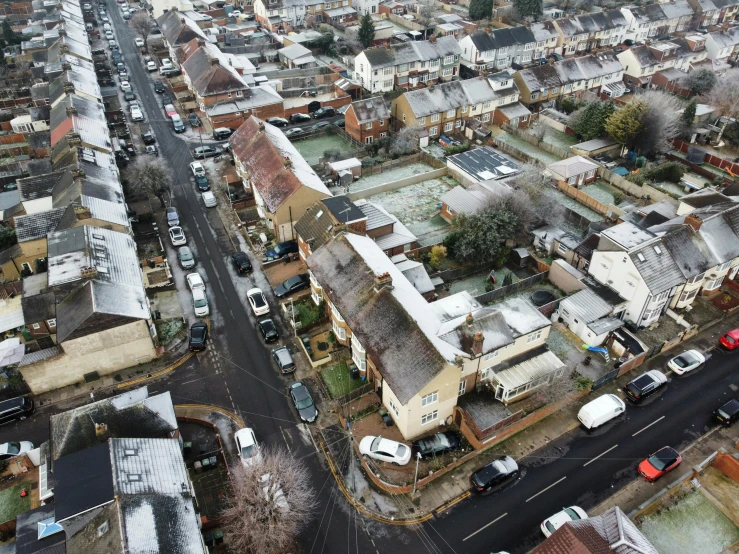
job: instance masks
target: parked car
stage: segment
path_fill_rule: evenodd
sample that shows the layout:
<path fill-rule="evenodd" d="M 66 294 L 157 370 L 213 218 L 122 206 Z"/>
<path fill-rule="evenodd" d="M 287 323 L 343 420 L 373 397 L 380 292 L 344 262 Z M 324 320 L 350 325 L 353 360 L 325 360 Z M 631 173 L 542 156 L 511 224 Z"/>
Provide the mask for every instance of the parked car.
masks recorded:
<path fill-rule="evenodd" d="M 217 201 L 216 197 L 212 191 L 206 191 L 201 194 L 204 206 L 209 208 L 217 206 Z"/>
<path fill-rule="evenodd" d="M 123 10 L 123 13 L 122 18 L 125 20 L 130 20 L 132 16 L 129 10 Z"/>
<path fill-rule="evenodd" d="M 131 110 L 131 115 L 132 121 L 138 122 L 139 121 L 143 121 L 144 119 L 143 113 L 139 107 L 132 107 Z"/>
<path fill-rule="evenodd" d="M 734 329 L 725 334 L 720 338 L 719 343 L 725 348 L 731 351 L 739 347 L 739 329 Z"/>
<path fill-rule="evenodd" d="M 667 382 L 667 377 L 661 372 L 657 370 L 650 370 L 626 384 L 623 388 L 627 398 L 632 401 L 638 402 L 652 394 L 664 386 Z"/>
<path fill-rule="evenodd" d="M 613 394 L 604 394 L 598 398 L 584 405 L 577 414 L 578 419 L 586 429 L 591 430 L 599 427 L 614 418 L 619 416 L 625 412 L 625 403 L 617 396 Z"/>
<path fill-rule="evenodd" d="M 367 435 L 360 440 L 359 449 L 361 454 L 366 457 L 400 466 L 407 465 L 411 458 L 411 448 L 405 444 L 377 436 Z"/>
<path fill-rule="evenodd" d="M 234 265 L 238 273 L 247 273 L 253 270 L 252 265 L 248 257 L 245 252 L 238 251 L 233 254 L 231 258 Z"/>
<path fill-rule="evenodd" d="M 279 243 L 274 247 L 266 251 L 264 255 L 264 261 L 271 261 L 280 259 L 290 254 L 298 252 L 298 246 L 297 241 L 288 241 Z"/>
<path fill-rule="evenodd" d="M 471 475 L 470 480 L 474 491 L 478 493 L 487 493 L 499 490 L 508 484 L 513 482 L 519 475 L 519 467 L 513 458 L 509 456 L 504 456 L 482 467 Z"/>
<path fill-rule="evenodd" d="M 221 148 L 213 146 L 201 146 L 203 147 L 198 147 L 193 150 L 193 157 L 196 159 L 202 159 L 216 156 L 220 155 L 224 152 Z"/>
<path fill-rule="evenodd" d="M 739 420 L 739 398 L 734 398 L 724 404 L 713 412 L 714 419 L 726 427 L 730 427 L 735 421 Z"/>
<path fill-rule="evenodd" d="M 200 289 L 205 290 L 205 284 L 200 274 L 196 272 L 192 272 L 194 273 L 189 273 L 186 277 L 186 279 L 188 286 L 191 291 L 193 290 Z"/>
<path fill-rule="evenodd" d="M 178 249 L 177 253 L 179 261 L 183 269 L 190 269 L 196 265 L 195 259 L 191 249 L 187 246 L 183 246 Z"/>
<path fill-rule="evenodd" d="M 108 43 L 109 48 L 112 50 L 118 50 L 119 47 L 118 46 L 117 42 L 114 40 L 109 40 Z"/>
<path fill-rule="evenodd" d="M 34 401 L 29 397 L 21 396 L 5 400 L 0 401 L 0 425 L 15 420 L 24 420 L 34 413 Z"/>
<path fill-rule="evenodd" d="M 224 140 L 229 138 L 233 134 L 233 130 L 229 128 L 225 128 L 221 127 L 222 128 L 215 128 L 213 131 L 213 135 L 214 139 L 219 140 Z"/>
<path fill-rule="evenodd" d="M 169 235 L 173 246 L 181 246 L 186 244 L 186 238 L 184 232 L 180 226 L 174 226 L 169 228 Z"/>
<path fill-rule="evenodd" d="M 682 375 L 695 369 L 705 362 L 705 356 L 697 350 L 688 350 L 670 360 L 667 365 L 675 374 Z"/>
<path fill-rule="evenodd" d="M 440 432 L 428 437 L 412 442 L 412 448 L 414 455 L 418 453 L 423 458 L 433 457 L 451 451 L 459 449 L 460 445 L 460 440 L 458 434 L 451 432 Z"/>
<path fill-rule="evenodd" d="M 234 439 L 236 444 L 237 452 L 241 462 L 245 467 L 249 467 L 252 465 L 261 461 L 261 453 L 254 432 L 251 428 L 243 428 L 234 433 Z"/>
<path fill-rule="evenodd" d="M 302 123 L 306 122 L 311 121 L 311 119 L 310 115 L 303 113 L 295 113 L 290 116 L 290 123 L 294 124 L 298 123 Z"/>
<path fill-rule="evenodd" d="M 129 101 L 129 102 L 135 100 L 136 98 L 135 93 L 131 90 L 124 92 L 124 100 Z"/>
<path fill-rule="evenodd" d="M 110 41 L 115 39 L 114 33 L 113 35 L 112 31 L 106 31 L 104 36 L 105 36 L 106 39 Z"/>
<path fill-rule="evenodd" d="M 565 508 L 561 511 L 546 519 L 541 525 L 541 529 L 545 537 L 549 537 L 558 529 L 567 522 L 588 519 L 587 513 L 581 508 L 577 506 L 570 506 L 572 507 Z"/>
<path fill-rule="evenodd" d="M 676 468 L 681 463 L 682 458 L 676 450 L 669 446 L 665 446 L 640 463 L 638 467 L 638 472 L 650 482 L 654 482 L 660 477 Z"/>
<path fill-rule="evenodd" d="M 336 110 L 332 107 L 323 107 L 316 110 L 313 114 L 313 119 L 319 119 L 336 115 Z"/>
<path fill-rule="evenodd" d="M 144 39 L 140 38 L 136 38 L 134 42 L 137 47 L 143 47 L 145 46 L 145 42 Z"/>
<path fill-rule="evenodd" d="M 289 278 L 275 288 L 274 294 L 278 298 L 283 298 L 310 286 L 310 279 L 308 274 L 300 274 Z"/>
<path fill-rule="evenodd" d="M 205 170 L 203 166 L 200 162 L 196 161 L 190 163 L 190 169 L 194 176 L 201 175 L 205 176 Z"/>
<path fill-rule="evenodd" d="M 262 336 L 266 342 L 273 342 L 279 339 L 279 334 L 276 325 L 272 319 L 267 318 L 267 319 L 258 320 L 257 325 Z"/>
<path fill-rule="evenodd" d="M 160 62 L 162 68 L 169 69 L 173 68 L 173 65 L 169 58 L 163 58 Z"/>
<path fill-rule="evenodd" d="M 285 127 L 289 125 L 289 121 L 285 119 L 280 117 L 270 117 L 272 118 L 267 118 L 265 121 L 270 124 L 276 127 Z"/>
<path fill-rule="evenodd" d="M 5 460 L 24 454 L 29 451 L 34 449 L 33 443 L 26 441 L 20 441 L 16 442 L 7 442 L 0 445 L 0 461 Z"/>
<path fill-rule="evenodd" d="M 200 351 L 205 349 L 207 345 L 208 331 L 207 325 L 202 322 L 197 322 L 190 327 L 189 343 L 188 347 L 190 351 Z"/>
<path fill-rule="evenodd" d="M 295 127 L 297 128 L 288 129 L 288 130 L 284 132 L 284 135 L 289 138 L 295 136 L 306 133 L 305 132 L 305 130 L 301 128 Z"/>
<path fill-rule="evenodd" d="M 155 62 L 151 60 L 147 62 L 146 63 L 146 69 L 150 72 L 155 71 L 157 70 L 157 66 Z"/>
<path fill-rule="evenodd" d="M 193 299 L 193 303 L 194 311 L 196 317 L 204 317 L 209 315 L 209 308 L 206 295 L 204 289 L 195 289 L 191 291 Z"/>
<path fill-rule="evenodd" d="M 144 144 L 146 145 L 150 145 L 155 143 L 156 141 L 155 135 L 150 131 L 149 131 L 142 133 L 141 137 Z"/>
<path fill-rule="evenodd" d="M 273 357 L 279 368 L 282 374 L 286 374 L 294 372 L 296 368 L 290 352 L 287 348 L 283 346 L 273 350 L 272 353 Z"/>
<path fill-rule="evenodd" d="M 192 127 L 198 127 L 202 124 L 198 116 L 194 113 L 190 113 L 189 115 L 188 113 L 188 118 L 189 122 Z"/>
<path fill-rule="evenodd" d="M 311 423 L 315 421 L 318 415 L 318 411 L 314 403 L 309 390 L 302 382 L 298 381 L 290 385 L 289 391 L 291 399 L 298 412 L 300 419 L 308 423 Z"/>
<path fill-rule="evenodd" d="M 155 81 L 154 84 L 154 88 L 155 92 L 159 94 L 164 94 L 162 93 L 166 92 L 166 88 L 163 83 L 159 81 Z"/>
<path fill-rule="evenodd" d="M 260 288 L 253 288 L 247 291 L 247 299 L 256 317 L 259 316 L 268 314 L 270 310 L 269 306 Z"/>
<path fill-rule="evenodd" d="M 184 125 L 179 115 L 174 115 L 170 117 L 173 124 L 174 131 L 177 133 L 181 133 L 185 131 L 186 130 Z"/>
<path fill-rule="evenodd" d="M 336 120 L 333 124 L 338 127 L 341 128 L 345 128 L 345 119 L 339 119 L 341 120 Z"/>
<path fill-rule="evenodd" d="M 176 110 L 173 104 L 169 103 L 169 104 L 164 105 L 164 110 L 167 116 L 170 117 L 175 116 L 173 115 L 178 115 Z"/>
<path fill-rule="evenodd" d="M 316 132 L 328 127 L 332 125 L 330 122 L 321 122 L 314 124 L 311 128 L 312 131 Z"/>
<path fill-rule="evenodd" d="M 154 145 L 148 145 L 146 146 L 145 147 L 145 154 L 154 155 L 154 156 L 158 156 L 158 150 L 156 146 Z"/>
<path fill-rule="evenodd" d="M 209 191 L 211 187 L 207 178 L 205 175 L 195 175 L 195 181 L 198 188 L 199 192 Z"/>
<path fill-rule="evenodd" d="M 179 220 L 178 210 L 174 207 L 167 207 L 165 211 L 166 215 L 167 222 L 170 227 L 179 225 L 180 221 Z"/>
<path fill-rule="evenodd" d="M 132 89 L 130 83 L 126 80 L 122 80 L 120 83 L 120 88 L 122 92 L 131 91 Z"/>

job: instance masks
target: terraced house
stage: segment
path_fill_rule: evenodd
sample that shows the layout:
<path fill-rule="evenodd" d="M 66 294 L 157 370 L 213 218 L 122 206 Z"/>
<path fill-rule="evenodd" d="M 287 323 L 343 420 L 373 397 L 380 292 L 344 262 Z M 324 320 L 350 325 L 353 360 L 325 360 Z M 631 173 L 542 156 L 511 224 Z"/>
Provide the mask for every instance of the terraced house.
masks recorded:
<path fill-rule="evenodd" d="M 652 43 L 648 45 L 636 46 L 616 55 L 624 68 L 625 82 L 629 85 L 646 88 L 650 85 L 652 77 L 657 73 L 671 68 L 675 68 L 686 73 L 697 64 L 706 59 L 708 53 L 705 47 L 706 40 L 704 35 L 696 35 L 685 38 Z"/>
<path fill-rule="evenodd" d="M 483 71 L 505 69 L 514 64 L 525 65 L 532 62 L 537 41 L 531 30 L 524 26 L 491 30 L 491 32 L 481 31 L 464 37 L 458 42 L 462 51 L 461 58 L 461 64 L 473 74 L 478 74 Z"/>
<path fill-rule="evenodd" d="M 456 40 L 451 35 L 434 40 L 416 41 L 392 46 L 388 45 L 366 49 L 355 58 L 354 67 L 354 79 L 360 82 L 365 89 L 373 93 L 390 91 L 396 88 L 412 88 L 425 84 L 448 81 L 459 78 L 459 71 L 461 50 Z"/>
<path fill-rule="evenodd" d="M 628 24 L 628 30 L 625 38 L 641 42 L 653 37 L 670 33 L 686 31 L 689 27 L 694 15 L 693 8 L 685 1 L 679 1 L 646 5 L 641 7 L 629 6 L 620 9 Z"/>
<path fill-rule="evenodd" d="M 734 20 L 739 10 L 739 0 L 688 0 L 688 2 L 695 12 L 697 25 L 703 28 L 728 22 Z"/>
<path fill-rule="evenodd" d="M 563 18 L 555 19 L 552 23 L 559 33 L 558 47 L 563 55 L 579 55 L 588 50 L 616 45 L 623 41 L 629 24 L 619 9 L 597 13 L 580 15 L 569 18 Z"/>

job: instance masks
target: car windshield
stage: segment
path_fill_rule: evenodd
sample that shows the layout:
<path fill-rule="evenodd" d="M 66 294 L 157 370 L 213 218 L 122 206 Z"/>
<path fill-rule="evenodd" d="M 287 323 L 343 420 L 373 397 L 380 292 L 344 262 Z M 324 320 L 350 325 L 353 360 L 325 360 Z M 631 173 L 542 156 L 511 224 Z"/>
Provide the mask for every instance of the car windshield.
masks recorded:
<path fill-rule="evenodd" d="M 283 246 L 278 244 L 274 247 L 273 252 L 277 255 L 279 255 L 285 251 L 287 249 Z"/>
<path fill-rule="evenodd" d="M 241 456 L 244 458 L 249 458 L 253 457 L 256 453 L 257 450 L 256 445 L 251 445 L 243 447 L 242 446 L 241 452 Z"/>
<path fill-rule="evenodd" d="M 692 365 L 696 361 L 693 355 L 689 353 L 684 353 L 674 359 L 675 364 L 682 368 Z"/>
<path fill-rule="evenodd" d="M 731 343 L 729 344 L 734 344 L 736 341 L 732 336 L 727 334 L 724 338 L 725 338 L 726 342 Z"/>
<path fill-rule="evenodd" d="M 379 450 L 379 446 L 382 439 L 378 435 L 372 442 L 370 448 L 371 451 L 375 451 Z"/>
<path fill-rule="evenodd" d="M 548 520 L 546 522 L 546 527 L 549 532 L 550 530 L 550 533 L 554 533 L 556 530 L 556 529 L 552 523 Z"/>
<path fill-rule="evenodd" d="M 192 259 L 192 253 L 188 250 L 181 249 L 180 252 L 180 258 L 184 261 L 188 261 Z"/>
<path fill-rule="evenodd" d="M 16 442 L 9 442 L 8 444 L 7 442 L 8 449 L 7 453 L 9 454 L 16 455 L 20 452 L 20 443 Z"/>
<path fill-rule="evenodd" d="M 251 296 L 256 307 L 261 307 L 265 305 L 266 303 L 261 293 L 258 293 Z"/>
<path fill-rule="evenodd" d="M 581 519 L 577 512 L 573 510 L 570 508 L 565 508 L 564 511 L 571 519 L 571 520 L 576 521 Z"/>
<path fill-rule="evenodd" d="M 731 416 L 722 409 L 719 409 L 718 411 L 718 415 L 719 415 L 725 419 L 729 419 L 730 417 Z"/>
<path fill-rule="evenodd" d="M 308 395 L 306 390 L 300 390 L 296 395 L 296 405 L 298 409 L 303 409 L 311 407 L 313 404 L 312 398 Z"/>
<path fill-rule="evenodd" d="M 194 306 L 197 308 L 202 308 L 207 306 L 207 300 L 204 298 L 200 299 L 198 299 L 194 301 Z"/>
<path fill-rule="evenodd" d="M 406 445 L 400 444 L 397 446 L 396 456 L 402 458 L 406 455 L 408 449 Z"/>
<path fill-rule="evenodd" d="M 663 450 L 651 456 L 648 461 L 653 467 L 659 471 L 663 470 L 668 464 L 672 460 L 672 456 L 669 451 Z"/>

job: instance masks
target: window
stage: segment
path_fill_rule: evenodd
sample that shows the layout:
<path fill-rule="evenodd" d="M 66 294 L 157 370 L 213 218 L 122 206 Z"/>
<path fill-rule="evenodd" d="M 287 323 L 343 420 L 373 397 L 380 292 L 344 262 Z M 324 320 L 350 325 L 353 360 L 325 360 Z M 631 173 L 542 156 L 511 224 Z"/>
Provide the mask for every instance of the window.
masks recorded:
<path fill-rule="evenodd" d="M 47 321 L 47 325 L 51 328 L 55 328 L 56 326 L 56 319 L 50 319 L 48 320 Z"/>
<path fill-rule="evenodd" d="M 483 361 L 486 362 L 491 360 L 497 357 L 499 353 L 499 349 L 495 351 L 487 354 L 483 356 Z"/>
<path fill-rule="evenodd" d="M 538 92 L 535 92 L 531 94 L 531 100 L 536 100 L 538 97 Z"/>
<path fill-rule="evenodd" d="M 683 291 L 679 298 L 679 302 L 688 302 L 693 300 L 697 294 L 697 293 L 699 289 L 697 288 L 690 291 Z"/>
<path fill-rule="evenodd" d="M 490 120 L 490 114 L 488 113 L 484 114 L 483 113 L 482 120 L 484 122 L 489 122 Z"/>
<path fill-rule="evenodd" d="M 456 111 L 455 109 L 451 109 L 447 111 L 446 114 L 447 117 L 453 117 L 456 115 Z"/>
<path fill-rule="evenodd" d="M 704 290 L 713 290 L 719 287 L 723 281 L 724 277 L 720 277 L 720 278 L 713 280 L 705 281 L 707 282 L 703 285 Z"/>
<path fill-rule="evenodd" d="M 563 244 L 562 243 L 558 243 L 558 252 L 562 253 L 563 254 L 567 252 L 568 250 L 568 248 Z"/>
<path fill-rule="evenodd" d="M 397 416 L 399 415 L 399 411 L 397 407 L 391 399 L 389 399 L 389 405 L 391 409 L 395 414 Z"/>
<path fill-rule="evenodd" d="M 455 128 L 457 128 L 461 127 L 461 120 L 456 120 L 454 123 Z"/>
<path fill-rule="evenodd" d="M 483 103 L 483 109 L 487 109 L 490 108 L 491 104 L 491 102 L 489 101 Z"/>
<path fill-rule="evenodd" d="M 369 137 L 365 137 L 365 143 L 369 145 L 370 144 L 373 142 L 373 137 L 371 136 L 367 136 Z"/>
<path fill-rule="evenodd" d="M 387 134 L 385 132 L 381 132 L 380 134 L 380 138 L 385 138 Z"/>
<path fill-rule="evenodd" d="M 459 396 L 463 395 L 466 391 L 466 380 L 462 380 L 459 385 L 458 394 Z"/>
<path fill-rule="evenodd" d="M 438 127 L 436 126 L 434 126 L 429 129 L 429 133 L 432 137 L 433 136 L 438 134 Z"/>
<path fill-rule="evenodd" d="M 402 115 L 402 120 L 405 121 L 406 121 L 406 115 L 404 112 Z"/>
<path fill-rule="evenodd" d="M 542 330 L 541 329 L 531 334 L 527 337 L 527 343 L 530 343 L 540 339 L 542 334 Z"/>
<path fill-rule="evenodd" d="M 35 330 L 39 330 L 40 328 L 40 324 L 36 323 L 34 323 L 33 322 L 32 327 Z"/>
<path fill-rule="evenodd" d="M 399 64 L 401 65 L 397 66 L 397 71 L 400 73 L 409 71 L 408 70 L 408 64 L 406 63 L 404 64 Z"/>
<path fill-rule="evenodd" d="M 392 75 L 393 71 L 393 68 L 391 67 L 387 67 L 383 69 L 383 75 Z"/>
<path fill-rule="evenodd" d="M 426 120 L 425 116 L 419 119 L 419 123 L 422 125 L 425 125 L 425 120 Z"/>
<path fill-rule="evenodd" d="M 529 43 L 524 45 L 524 49 L 525 51 L 532 50 L 534 49 L 535 45 L 534 43 Z"/>
<path fill-rule="evenodd" d="M 408 83 L 408 76 L 401 76 L 403 77 L 398 77 L 398 85 L 404 85 Z"/>
<path fill-rule="evenodd" d="M 731 263 L 731 261 L 729 261 L 724 263 L 718 267 L 717 271 L 722 271 L 728 269 Z"/>
<path fill-rule="evenodd" d="M 434 68 L 439 67 L 440 63 L 440 59 L 430 60 L 430 67 Z"/>
<path fill-rule="evenodd" d="M 346 332 L 345 328 L 342 327 L 335 322 L 337 321 L 333 321 L 332 324 L 333 330 L 335 334 L 338 339 L 345 340 L 346 338 Z"/>
<path fill-rule="evenodd" d="M 703 278 L 705 274 L 704 273 L 700 273 L 702 274 L 697 275 L 689 280 L 687 283 L 690 284 L 694 284 L 703 279 Z"/>
<path fill-rule="evenodd" d="M 438 391 L 434 392 L 422 397 L 421 402 L 421 407 L 426 406 L 434 403 L 438 401 Z"/>
<path fill-rule="evenodd" d="M 588 171 L 586 178 L 592 178 L 594 176 L 595 172 L 594 168 L 593 170 Z"/>
<path fill-rule="evenodd" d="M 452 75 L 453 71 L 453 69 L 451 68 L 445 68 L 443 71 L 443 76 L 448 76 Z"/>
<path fill-rule="evenodd" d="M 372 122 L 370 122 L 366 124 L 365 128 L 368 130 L 372 128 Z"/>
<path fill-rule="evenodd" d="M 421 419 L 421 425 L 425 425 L 429 423 L 438 419 L 438 410 L 434 410 L 433 412 L 423 415 Z"/>
<path fill-rule="evenodd" d="M 462 113 L 467 113 L 468 109 L 468 106 L 466 105 L 462 107 L 461 110 Z"/>
<path fill-rule="evenodd" d="M 454 130 L 453 129 L 453 123 L 451 122 L 447 122 L 449 123 L 445 123 L 444 127 L 444 131 L 446 132 Z"/>
<path fill-rule="evenodd" d="M 443 61 L 444 65 L 452 64 L 454 61 L 454 56 L 452 55 L 450 56 L 445 56 Z"/>
<path fill-rule="evenodd" d="M 440 118 L 439 114 L 435 114 L 431 115 L 431 122 L 438 122 Z"/>
<path fill-rule="evenodd" d="M 387 80 L 383 82 L 383 88 L 392 88 L 393 84 L 393 81 L 391 80 Z"/>
<path fill-rule="evenodd" d="M 432 80 L 431 81 L 439 79 L 438 78 L 438 72 L 436 71 L 432 72 L 431 71 L 428 75 L 428 80 Z"/>
<path fill-rule="evenodd" d="M 573 176 L 568 179 L 568 184 L 573 185 L 576 183 L 576 177 Z"/>
<path fill-rule="evenodd" d="M 241 91 L 237 91 L 236 94 L 237 97 L 241 97 L 243 96 L 243 92 Z"/>
<path fill-rule="evenodd" d="M 100 537 L 107 533 L 109 529 L 109 521 L 106 520 L 106 521 L 101 524 L 97 529 L 97 536 Z"/>

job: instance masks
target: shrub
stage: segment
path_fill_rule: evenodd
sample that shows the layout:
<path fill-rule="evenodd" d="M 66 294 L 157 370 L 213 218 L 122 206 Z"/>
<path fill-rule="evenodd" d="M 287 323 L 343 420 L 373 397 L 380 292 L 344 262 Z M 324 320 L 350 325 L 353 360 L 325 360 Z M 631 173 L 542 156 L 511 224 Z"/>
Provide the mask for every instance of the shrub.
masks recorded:
<path fill-rule="evenodd" d="M 442 245 L 436 245 L 432 247 L 431 252 L 429 256 L 429 262 L 432 267 L 438 268 L 447 256 L 447 248 Z"/>
<path fill-rule="evenodd" d="M 470 144 L 468 143 L 457 145 L 452 145 L 444 148 L 444 155 L 449 156 L 465 152 L 470 149 Z"/>

